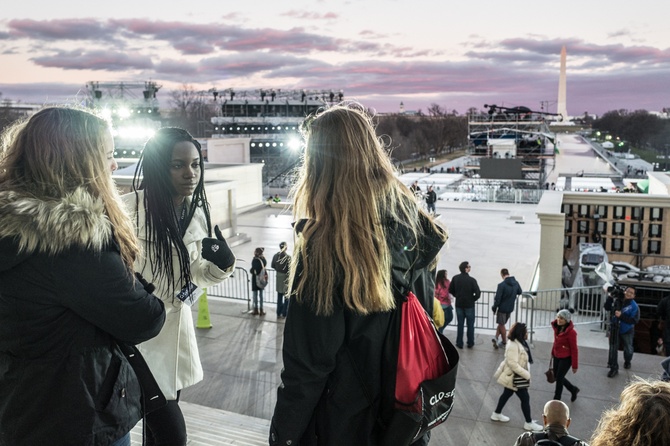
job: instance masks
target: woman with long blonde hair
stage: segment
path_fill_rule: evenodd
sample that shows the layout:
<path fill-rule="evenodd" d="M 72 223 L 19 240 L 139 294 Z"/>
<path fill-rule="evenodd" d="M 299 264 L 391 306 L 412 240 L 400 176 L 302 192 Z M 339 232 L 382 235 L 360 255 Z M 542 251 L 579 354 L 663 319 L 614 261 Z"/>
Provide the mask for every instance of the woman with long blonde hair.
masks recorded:
<path fill-rule="evenodd" d="M 113 156 L 114 146 L 108 123 L 88 111 L 57 107 L 42 109 L 25 121 L 14 125 L 4 134 L 0 164 L 0 444 L 99 445 L 130 446 L 129 432 L 142 417 L 140 384 L 118 343 L 137 344 L 158 334 L 165 320 L 165 312 L 161 301 L 146 291 L 140 281 L 135 280 L 132 266 L 139 249 L 130 219 L 124 212 L 111 175 L 117 166 Z"/>
<path fill-rule="evenodd" d="M 435 257 L 446 240 L 446 233 L 418 205 L 411 191 L 398 180 L 385 147 L 377 136 L 371 118 L 358 103 L 336 105 L 306 119 L 303 128 L 306 145 L 302 169 L 293 191 L 296 240 L 290 279 L 291 308 L 285 326 L 283 352 L 284 367 L 270 434 L 270 444 L 310 444 L 318 438 L 320 444 L 378 445 L 381 432 L 376 422 L 380 407 L 382 349 L 392 310 L 395 306 L 393 287 L 411 288 L 428 311 L 432 315 Z"/>

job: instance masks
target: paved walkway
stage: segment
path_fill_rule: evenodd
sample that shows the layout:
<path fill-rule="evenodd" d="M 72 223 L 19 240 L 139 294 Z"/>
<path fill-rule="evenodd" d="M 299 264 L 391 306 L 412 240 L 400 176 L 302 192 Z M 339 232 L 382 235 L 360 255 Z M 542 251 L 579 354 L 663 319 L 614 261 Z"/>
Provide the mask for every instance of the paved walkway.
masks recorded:
<path fill-rule="evenodd" d="M 284 323 L 276 321 L 272 307 L 264 319 L 246 314 L 246 304 L 233 300 L 211 299 L 209 304 L 213 328 L 198 329 L 197 333 L 205 375 L 203 382 L 183 391 L 182 398 L 190 438 L 189 445 L 266 445 L 269 420 L 272 415 L 282 366 L 281 351 Z M 512 420 L 508 423 L 492 422 L 489 418 L 503 389 L 491 377 L 504 355 L 502 350 L 492 350 L 489 333 L 478 333 L 475 348 L 462 350 L 457 382 L 457 391 L 454 410 L 447 422 L 434 430 L 431 444 L 448 446 L 453 445 L 486 446 L 511 445 L 522 431 L 523 419 L 518 399 L 512 397 L 503 411 Z M 583 347 L 580 351 L 580 366 L 577 375 L 570 374 L 571 381 L 582 389 L 576 402 L 570 404 L 568 392 L 564 392 L 564 399 L 571 409 L 573 435 L 586 438 L 590 436 L 602 411 L 616 403 L 622 389 L 633 376 L 658 377 L 660 373 L 660 357 L 635 353 L 631 370 L 622 370 L 613 380 L 606 377 L 607 350 Z M 533 418 L 540 420 L 543 404 L 553 397 L 553 385 L 547 384 L 543 376 L 549 361 L 550 343 L 536 342 L 532 352 L 535 361 L 532 367 L 531 404 Z M 133 437 L 133 445 L 141 444 L 140 429 L 136 428 Z M 450 326 L 445 333 L 453 342 L 456 332 Z"/>
<path fill-rule="evenodd" d="M 281 352 L 284 322 L 276 322 L 273 308 L 268 305 L 264 319 L 246 314 L 246 302 L 211 298 L 209 304 L 213 329 L 199 329 L 197 334 L 205 375 L 203 382 L 183 391 L 182 398 L 191 445 L 266 445 L 268 427 L 275 403 L 282 365 Z M 524 289 L 529 289 L 539 255 L 540 224 L 535 214 L 536 205 L 519 205 L 438 201 L 437 208 L 441 220 L 449 230 L 450 239 L 440 254 L 438 268 L 448 270 L 449 277 L 456 273 L 458 264 L 466 259 L 473 266 L 472 273 L 484 290 L 495 290 L 501 268 L 508 268 Z M 491 377 L 503 357 L 503 352 L 492 350 L 490 332 L 479 331 L 474 348 L 461 351 L 455 407 L 448 421 L 434 430 L 431 445 L 510 446 L 522 431 L 523 420 L 518 399 L 510 399 L 503 412 L 512 419 L 509 423 L 492 422 L 489 418 L 503 389 Z M 569 404 L 573 421 L 571 433 L 582 438 L 589 438 L 603 410 L 616 403 L 622 389 L 633 376 L 656 377 L 660 375 L 660 358 L 636 353 L 630 370 L 622 370 L 613 380 L 606 377 L 607 350 L 604 335 L 586 326 L 578 328 L 580 340 L 580 368 L 572 381 L 582 389 L 577 401 Z M 286 241 L 293 252 L 290 212 L 282 208 L 266 207 L 238 217 L 239 230 L 252 237 L 252 242 L 234 247 L 239 266 L 249 268 L 255 247 L 265 247 L 268 259 L 277 251 L 280 241 Z M 540 420 L 543 404 L 553 396 L 553 386 L 545 382 L 544 373 L 548 365 L 550 345 L 551 334 L 547 331 L 543 336 L 537 335 L 533 351 L 535 362 L 532 369 L 531 403 L 533 418 Z M 133 439 L 135 445 L 142 439 L 137 427 Z M 451 326 L 446 332 L 452 342 L 456 335 Z M 516 223 L 518 215 L 524 217 L 524 225 Z"/>

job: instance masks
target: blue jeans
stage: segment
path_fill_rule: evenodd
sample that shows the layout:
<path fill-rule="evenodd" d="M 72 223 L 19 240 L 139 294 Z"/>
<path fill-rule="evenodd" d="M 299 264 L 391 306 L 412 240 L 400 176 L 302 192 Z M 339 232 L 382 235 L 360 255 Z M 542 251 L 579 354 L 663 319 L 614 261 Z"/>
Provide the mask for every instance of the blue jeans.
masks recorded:
<path fill-rule="evenodd" d="M 131 441 L 130 432 L 129 432 L 117 440 L 110 444 L 110 446 L 129 446 L 131 445 Z"/>
<path fill-rule="evenodd" d="M 448 306 L 444 304 L 440 304 L 444 312 L 444 322 L 443 326 L 439 328 L 440 332 L 443 332 L 444 330 L 453 319 L 453 307 L 450 305 Z"/>
<path fill-rule="evenodd" d="M 288 308 L 289 299 L 284 297 L 284 293 L 277 293 L 277 316 L 281 316 L 286 317 Z"/>
<path fill-rule="evenodd" d="M 618 371 L 618 351 L 619 341 L 623 342 L 623 350 L 624 362 L 630 363 L 632 360 L 634 350 L 633 346 L 634 332 L 634 327 L 624 334 L 618 333 L 618 336 L 614 336 L 611 332 L 610 337 L 608 361 L 608 366 L 610 369 Z"/>
<path fill-rule="evenodd" d="M 464 308 L 456 307 L 457 323 L 457 330 L 456 347 L 463 348 L 463 338 L 464 324 L 467 319 L 467 343 L 468 347 L 472 347 L 474 344 L 474 332 L 475 312 L 475 308 Z"/>
<path fill-rule="evenodd" d="M 254 290 L 253 292 L 252 290 L 253 308 L 254 310 L 258 310 L 262 311 L 263 309 L 263 290 Z M 259 305 L 259 299 L 260 301 L 260 308 Z"/>

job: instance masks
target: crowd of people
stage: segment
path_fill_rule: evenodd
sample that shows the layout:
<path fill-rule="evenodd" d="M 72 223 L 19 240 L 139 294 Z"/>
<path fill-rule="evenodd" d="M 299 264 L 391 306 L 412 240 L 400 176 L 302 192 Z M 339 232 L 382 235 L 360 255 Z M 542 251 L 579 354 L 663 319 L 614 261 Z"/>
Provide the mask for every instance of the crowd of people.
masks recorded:
<path fill-rule="evenodd" d="M 231 276 L 237 261 L 218 226 L 212 224 L 204 183 L 202 146 L 184 129 L 162 128 L 145 143 L 129 194 L 120 197 L 112 179 L 114 146 L 109 124 L 89 111 L 51 106 L 16 124 L 4 135 L 0 163 L 0 445 L 54 444 L 130 446 L 130 430 L 143 418 L 145 445 L 186 445 L 187 427 L 179 405 L 181 391 L 203 379 L 191 308 L 206 288 Z M 389 417 L 383 402 L 386 390 L 382 362 L 398 293 L 413 292 L 428 315 L 435 315 L 436 331 L 444 332 L 456 313 L 456 348 L 472 348 L 475 343 L 475 306 L 482 294 L 469 261 L 460 262 L 459 273 L 449 280 L 446 269 L 437 271 L 437 257 L 448 236 L 435 218 L 435 193 L 428 188 L 425 210 L 417 199 L 418 185 L 411 189 L 399 182 L 383 142 L 376 136 L 371 116 L 359 103 L 343 103 L 320 111 L 304 122 L 305 155 L 292 193 L 295 240 L 293 257 L 284 241 L 268 265 L 276 271 L 277 319 L 284 319 L 283 368 L 268 439 L 271 445 L 351 444 L 377 446 Z M 503 389 L 490 419 L 505 424 L 512 418 L 502 413 L 507 401 L 516 394 L 524 419 L 516 446 L 533 445 L 542 440 L 584 446 L 586 442 L 569 435 L 570 409 L 561 399 L 565 388 L 574 404 L 580 391 L 566 376 L 579 370 L 578 335 L 569 310 L 559 310 L 552 324 L 551 369 L 555 379 L 553 399 L 544 405 L 542 426 L 532 418 L 530 401 L 532 353 L 526 324 L 517 322 L 506 330 L 522 288 L 506 267 L 502 269 L 492 308 L 497 325 L 492 347 L 505 353 L 493 376 Z M 590 442 L 593 446 L 670 444 L 666 421 L 670 413 L 670 382 L 635 380 L 624 389 L 619 405 L 604 413 Z M 604 304 L 610 316 L 609 378 L 618 374 L 618 346 L 623 343 L 624 368 L 631 368 L 634 327 L 641 315 L 631 286 Z M 256 247 L 251 265 L 252 315 L 265 316 L 264 289 L 268 283 L 264 247 Z M 667 321 L 669 301 L 664 301 L 658 312 Z M 411 444 L 428 445 L 430 431 Z M 159 404 L 147 394 L 156 387 Z M 670 380 L 670 361 L 664 367 Z"/>

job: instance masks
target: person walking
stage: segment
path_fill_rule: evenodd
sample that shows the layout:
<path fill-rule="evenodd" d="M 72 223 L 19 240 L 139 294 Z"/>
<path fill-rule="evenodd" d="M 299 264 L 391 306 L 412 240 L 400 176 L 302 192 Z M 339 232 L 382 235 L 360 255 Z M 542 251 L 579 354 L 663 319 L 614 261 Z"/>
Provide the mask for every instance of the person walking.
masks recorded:
<path fill-rule="evenodd" d="M 529 346 L 526 341 L 528 335 L 527 328 L 524 323 L 517 322 L 511 328 L 509 334 L 509 340 L 505 350 L 505 358 L 495 372 L 494 377 L 504 388 L 503 392 L 499 398 L 496 408 L 490 417 L 492 421 L 507 422 L 511 419 L 502 414 L 502 410 L 511 396 L 515 394 L 520 400 L 525 422 L 523 426 L 524 430 L 533 431 L 542 431 L 542 426 L 536 423 L 531 417 L 529 390 L 531 377 L 529 366 L 533 361 Z M 518 382 L 525 381 L 525 383 Z"/>
<path fill-rule="evenodd" d="M 291 261 L 291 257 L 287 252 L 287 242 L 281 242 L 279 246 L 281 250 L 275 254 L 272 259 L 271 266 L 276 272 L 277 311 L 277 318 L 286 318 L 289 304 L 288 291 L 289 269 Z"/>
<path fill-rule="evenodd" d="M 632 287 L 627 287 L 624 292 L 623 301 L 620 297 L 614 298 L 610 292 L 607 298 L 604 307 L 611 315 L 609 334 L 609 348 L 608 363 L 609 371 L 607 376 L 611 378 L 618 374 L 618 348 L 620 343 L 623 343 L 624 369 L 630 369 L 634 350 L 633 343 L 635 328 L 635 324 L 640 320 L 640 310 L 635 300 L 635 289 Z"/>
<path fill-rule="evenodd" d="M 588 443 L 570 435 L 567 429 L 571 424 L 570 412 L 568 406 L 563 402 L 556 400 L 551 400 L 544 405 L 543 416 L 544 428 L 543 432 L 526 432 L 520 435 L 517 439 L 514 446 L 534 446 L 538 444 L 558 444 L 568 446 L 589 446 Z M 547 440 L 542 443 L 537 443 L 543 440 Z"/>
<path fill-rule="evenodd" d="M 157 337 L 138 346 L 168 402 L 166 406 L 146 415 L 146 436 L 148 445 L 186 445 L 187 431 L 183 415 L 178 404 L 181 390 L 195 384 L 204 378 L 196 339 L 191 306 L 202 293 L 201 288 L 219 283 L 232 274 L 236 259 L 217 226 L 214 230 L 216 238 L 212 237 L 212 227 L 204 184 L 203 159 L 200 143 L 183 129 L 167 127 L 158 130 L 146 143 L 139 159 L 133 181 L 133 192 L 123 196 L 127 208 L 136 225 L 136 232 L 143 246 L 143 254 L 135 259 L 134 268 L 156 285 L 156 294 L 164 302 L 167 312 L 167 322 Z"/>
<path fill-rule="evenodd" d="M 510 276 L 508 269 L 504 268 L 500 272 L 503 281 L 498 284 L 492 309 L 496 317 L 497 326 L 495 336 L 492 340 L 494 348 L 505 347 L 507 339 L 506 325 L 514 309 L 517 296 L 523 293 L 519 284 L 513 276 Z M 497 341 L 500 335 L 501 340 Z"/>
<path fill-rule="evenodd" d="M 574 385 L 565 377 L 571 367 L 573 374 L 577 373 L 578 367 L 578 358 L 577 333 L 571 320 L 571 313 L 566 308 L 558 312 L 555 320 L 551 323 L 554 333 L 554 340 L 551 353 L 553 362 L 553 368 L 555 379 L 555 385 L 554 400 L 561 400 L 563 387 L 567 388 L 571 395 L 571 402 L 575 401 L 580 390 L 578 387 Z"/>
<path fill-rule="evenodd" d="M 145 288 L 142 280 L 134 275 L 133 260 L 141 252 L 131 221 L 125 212 L 111 174 L 118 167 L 114 157 L 114 145 L 109 123 L 90 112 L 67 107 L 48 107 L 9 127 L 4 135 L 0 161 L 0 445 L 102 446 L 130 446 L 130 431 L 142 417 L 142 395 L 140 383 L 121 347 L 146 341 L 157 335 L 165 322 L 164 304 Z"/>
<path fill-rule="evenodd" d="M 450 281 L 447 276 L 447 270 L 438 270 L 435 285 L 435 297 L 439 302 L 444 314 L 444 322 L 442 326 L 437 328 L 442 332 L 453 319 L 453 309 L 451 297 L 449 291 Z"/>
<path fill-rule="evenodd" d="M 385 147 L 377 136 L 370 116 L 359 103 L 342 103 L 318 112 L 306 120 L 302 127 L 306 141 L 304 159 L 297 182 L 292 191 L 296 238 L 290 274 L 291 307 L 284 326 L 283 369 L 269 434 L 269 445 L 302 445 L 307 444 L 381 446 L 383 430 L 378 420 L 382 415 L 379 401 L 382 396 L 382 381 L 389 372 L 381 367 L 386 335 L 395 305 L 393 286 L 403 284 L 411 289 L 430 314 L 432 310 L 436 256 L 446 239 L 446 234 L 426 212 L 420 209 L 414 195 L 398 179 Z M 427 435 L 416 441 L 415 445 L 427 445 Z"/>
<path fill-rule="evenodd" d="M 264 289 L 267 283 L 264 285 L 256 278 L 267 274 L 264 270 L 267 265 L 267 261 L 263 254 L 265 249 L 261 247 L 257 247 L 254 251 L 254 256 L 252 260 L 250 271 L 252 275 L 251 281 L 252 289 L 252 298 L 253 304 L 252 315 L 257 316 L 255 315 L 265 316 L 264 307 Z"/>
<path fill-rule="evenodd" d="M 448 290 L 456 299 L 457 333 L 456 346 L 461 349 L 463 348 L 463 339 L 464 325 L 467 320 L 467 348 L 473 348 L 475 340 L 475 330 L 474 326 L 475 318 L 475 302 L 480 298 L 481 292 L 476 280 L 470 276 L 471 266 L 469 262 L 465 261 L 459 265 L 460 273 L 452 277 Z"/>

